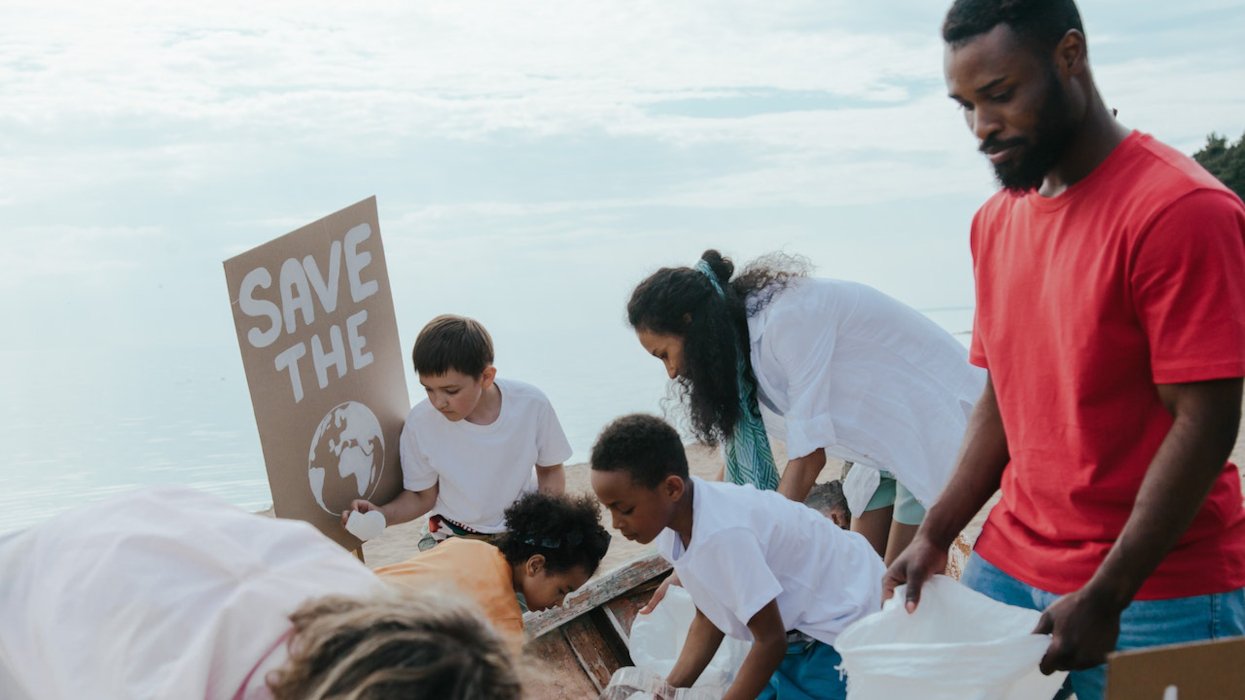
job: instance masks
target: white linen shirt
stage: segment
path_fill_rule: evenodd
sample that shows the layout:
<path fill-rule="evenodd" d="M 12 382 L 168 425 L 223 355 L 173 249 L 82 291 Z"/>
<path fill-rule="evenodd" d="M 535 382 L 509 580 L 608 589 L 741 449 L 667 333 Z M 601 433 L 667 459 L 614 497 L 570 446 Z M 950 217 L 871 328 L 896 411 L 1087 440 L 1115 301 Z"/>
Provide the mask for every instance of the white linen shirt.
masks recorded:
<path fill-rule="evenodd" d="M 892 473 L 925 507 L 932 505 L 950 478 L 972 407 L 984 389 L 986 372 L 969 364 L 965 347 L 923 314 L 864 284 L 830 279 L 799 279 L 777 294 L 769 304 L 748 319 L 752 364 L 762 404 L 783 417 L 787 432 L 787 454 L 801 458 L 823 447 L 828 455 Z"/>
<path fill-rule="evenodd" d="M 657 551 L 671 563 L 695 605 L 720 631 L 736 639 L 753 640 L 746 623 L 765 606 L 776 599 L 786 631 L 797 630 L 832 646 L 839 633 L 856 620 L 880 609 L 883 562 L 862 535 L 843 530 L 817 511 L 774 492 L 722 482 L 708 482 L 693 476 L 692 538 L 686 549 L 675 531 L 665 528 L 654 541 Z"/>
<path fill-rule="evenodd" d="M 269 518 L 248 513 L 212 496 L 178 486 L 141 490 L 65 513 L 35 527 L 0 537 L 0 698 L 52 700 L 160 698 L 253 699 L 270 697 L 261 674 L 285 661 L 284 636 L 293 628 L 287 616 L 307 600 L 331 594 L 366 596 L 382 584 L 365 566 L 306 522 Z"/>
<path fill-rule="evenodd" d="M 503 400 L 498 418 L 489 425 L 478 425 L 464 420 L 450 421 L 425 400 L 416 405 L 408 415 L 400 440 L 400 457 L 405 490 L 421 491 L 439 483 L 439 495 L 430 515 L 441 515 L 485 534 L 505 531 L 504 510 L 524 493 L 537 490 L 536 467 L 561 465 L 572 456 L 572 450 L 549 400 L 538 388 L 520 381 L 496 379 Z"/>

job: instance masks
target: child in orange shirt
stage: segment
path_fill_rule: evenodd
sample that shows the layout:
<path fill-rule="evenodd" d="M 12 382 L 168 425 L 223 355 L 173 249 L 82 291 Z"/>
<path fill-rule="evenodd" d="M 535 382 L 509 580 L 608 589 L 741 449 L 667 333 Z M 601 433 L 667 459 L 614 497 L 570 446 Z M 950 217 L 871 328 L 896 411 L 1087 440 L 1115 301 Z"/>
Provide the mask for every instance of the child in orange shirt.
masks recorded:
<path fill-rule="evenodd" d="M 516 594 L 522 594 L 529 610 L 535 611 L 561 605 L 566 595 L 584 585 L 595 572 L 609 545 L 610 535 L 602 526 L 596 502 L 588 495 L 573 497 L 534 492 L 523 495 L 504 511 L 506 529 L 496 544 L 465 538 L 449 538 L 438 546 L 401 563 L 378 568 L 375 573 L 388 582 L 424 589 L 437 586 L 456 591 L 475 601 L 500 635 L 509 642 L 515 651 L 520 651 L 524 640 L 521 608 Z"/>

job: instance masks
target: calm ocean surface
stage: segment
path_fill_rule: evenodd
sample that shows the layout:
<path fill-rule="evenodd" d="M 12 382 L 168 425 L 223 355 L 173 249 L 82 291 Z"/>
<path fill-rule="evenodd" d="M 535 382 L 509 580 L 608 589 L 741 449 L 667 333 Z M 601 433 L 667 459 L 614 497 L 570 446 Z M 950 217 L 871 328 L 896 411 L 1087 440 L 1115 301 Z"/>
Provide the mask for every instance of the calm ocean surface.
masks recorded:
<path fill-rule="evenodd" d="M 16 389 L 0 408 L 0 439 L 5 488 L 0 491 L 0 533 L 30 525 L 70 507 L 142 485 L 187 484 L 218 495 L 242 507 L 257 510 L 272 504 L 258 439 L 237 347 L 192 348 L 167 343 L 93 352 L 86 363 L 83 348 L 0 352 L 7 376 L 15 377 Z M 661 364 L 646 355 L 622 323 L 621 313 L 600 320 L 598 327 L 580 327 L 564 332 L 526 333 L 519 324 L 491 323 L 498 350 L 499 372 L 539 385 L 551 398 L 576 453 L 570 463 L 584 462 L 599 428 L 615 416 L 632 411 L 661 412 L 668 385 Z M 966 343 L 971 322 L 971 309 L 927 309 L 926 314 Z M 420 397 L 408 369 L 408 390 L 413 400 Z M 403 327 L 404 349 L 413 334 Z"/>

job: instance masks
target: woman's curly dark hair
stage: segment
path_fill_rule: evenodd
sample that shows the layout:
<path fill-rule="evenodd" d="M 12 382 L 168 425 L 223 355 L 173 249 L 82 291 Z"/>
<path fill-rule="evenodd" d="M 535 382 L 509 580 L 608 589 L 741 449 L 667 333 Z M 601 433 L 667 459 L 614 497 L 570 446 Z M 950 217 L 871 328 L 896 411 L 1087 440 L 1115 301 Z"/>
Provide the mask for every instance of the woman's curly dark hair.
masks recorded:
<path fill-rule="evenodd" d="M 553 573 L 560 573 L 580 566 L 590 575 L 594 574 L 609 547 L 610 535 L 600 523 L 600 514 L 596 500 L 588 495 L 571 496 L 565 495 L 557 496 L 539 492 L 531 492 L 522 496 L 504 511 L 506 531 L 496 544 L 510 565 L 520 564 L 536 554 L 544 555 L 546 569 Z"/>
<path fill-rule="evenodd" d="M 810 266 L 806 258 L 774 252 L 754 260 L 733 281 L 734 263 L 711 248 L 702 254 L 701 259 L 710 266 L 725 295 L 719 295 L 705 274 L 691 267 L 662 268 L 639 284 L 634 291 L 627 307 L 629 324 L 635 329 L 679 336 L 683 339 L 683 368 L 675 383 L 687 409 L 693 434 L 701 441 L 713 445 L 732 434 L 741 416 L 737 372 L 738 353 L 745 352 L 745 379 L 756 386 L 748 355 L 750 351 L 747 318 L 757 313 L 794 279 L 807 276 Z"/>

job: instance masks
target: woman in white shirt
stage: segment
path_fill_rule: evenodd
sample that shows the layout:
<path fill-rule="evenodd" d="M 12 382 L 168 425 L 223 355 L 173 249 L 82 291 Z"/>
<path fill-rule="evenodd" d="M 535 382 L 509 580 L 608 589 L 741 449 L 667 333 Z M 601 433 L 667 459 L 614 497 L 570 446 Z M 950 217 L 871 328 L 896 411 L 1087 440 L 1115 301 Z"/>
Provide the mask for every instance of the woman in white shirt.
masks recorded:
<path fill-rule="evenodd" d="M 465 602 L 389 589 L 361 563 L 305 522 L 268 518 L 244 512 L 216 498 L 186 488 L 164 487 L 137 491 L 77 509 L 26 530 L 0 536 L 0 699 L 17 700 L 176 698 L 235 700 L 366 698 L 517 698 L 521 692 L 512 660 L 485 622 Z"/>
<path fill-rule="evenodd" d="M 925 507 L 935 501 L 950 475 L 972 405 L 984 388 L 984 373 L 968 363 L 965 347 L 921 313 L 862 283 L 807 277 L 808 263 L 790 256 L 770 255 L 753 262 L 733 279 L 734 264 L 712 249 L 694 267 L 662 268 L 637 286 L 628 305 L 628 318 L 644 348 L 664 363 L 669 376 L 680 385 L 694 435 L 709 444 L 725 442 L 727 480 L 777 489 L 792 500 L 804 500 L 830 455 L 857 464 L 848 479 L 849 502 L 853 502 L 853 529 L 865 535 L 889 564 L 910 541 L 917 524 L 892 523 L 890 506 L 862 512 L 878 486 L 878 470 L 890 472 Z M 785 420 L 787 452 L 791 457 L 779 483 L 758 407 L 761 403 Z"/>

